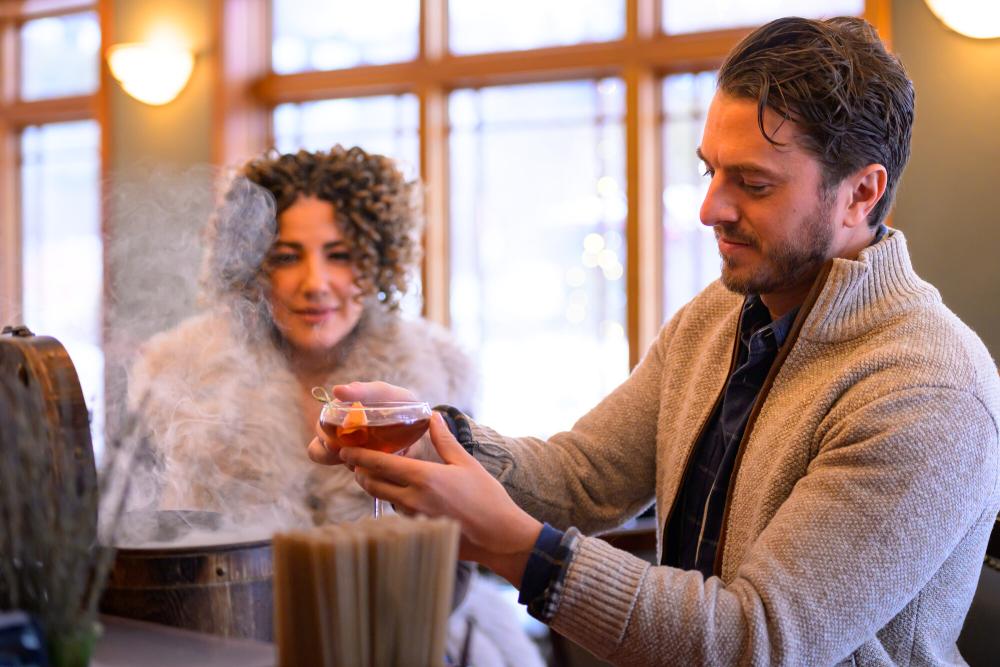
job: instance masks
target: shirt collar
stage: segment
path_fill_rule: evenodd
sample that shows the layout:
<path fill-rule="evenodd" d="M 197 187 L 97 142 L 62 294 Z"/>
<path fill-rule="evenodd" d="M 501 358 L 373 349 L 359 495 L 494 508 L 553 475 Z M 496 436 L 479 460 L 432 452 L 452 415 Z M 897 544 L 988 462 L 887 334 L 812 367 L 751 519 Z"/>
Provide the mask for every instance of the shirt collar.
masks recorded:
<path fill-rule="evenodd" d="M 777 346 L 781 346 L 787 337 L 799 308 L 795 307 L 773 322 L 766 306 L 758 295 L 754 294 L 747 298 L 744 305 L 741 329 L 741 333 L 746 340 L 755 333 L 766 328 L 770 328 Z"/>

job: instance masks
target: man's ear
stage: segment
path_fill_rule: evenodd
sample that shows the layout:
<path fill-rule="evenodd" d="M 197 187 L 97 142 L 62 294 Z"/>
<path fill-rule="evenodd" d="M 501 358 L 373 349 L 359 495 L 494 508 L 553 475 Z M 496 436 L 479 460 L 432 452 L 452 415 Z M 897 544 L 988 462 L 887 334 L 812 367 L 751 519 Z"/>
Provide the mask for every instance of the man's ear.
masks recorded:
<path fill-rule="evenodd" d="M 844 221 L 845 225 L 849 227 L 854 227 L 867 224 L 867 219 L 872 210 L 885 194 L 887 182 L 887 171 L 882 164 L 873 163 L 861 168 L 845 179 L 850 188 L 850 197 Z"/>

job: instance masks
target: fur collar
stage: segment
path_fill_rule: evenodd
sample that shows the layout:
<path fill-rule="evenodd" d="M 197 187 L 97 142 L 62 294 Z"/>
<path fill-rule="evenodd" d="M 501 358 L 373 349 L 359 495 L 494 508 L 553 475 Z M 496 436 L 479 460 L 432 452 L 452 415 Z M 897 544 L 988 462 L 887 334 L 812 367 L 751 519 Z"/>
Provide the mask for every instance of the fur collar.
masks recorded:
<path fill-rule="evenodd" d="M 313 435 L 305 431 L 298 401 L 299 388 L 281 352 L 270 341 L 251 341 L 224 311 L 210 311 L 191 318 L 145 343 L 129 376 L 129 404 L 141 412 L 158 456 L 157 474 L 147 479 L 132 506 L 156 504 L 163 508 L 210 509 L 241 518 L 273 517 L 276 525 L 304 525 L 354 519 L 369 512 L 371 500 L 353 482 L 353 476 L 341 466 L 321 467 L 309 461 L 304 448 Z M 410 321 L 371 305 L 338 351 L 342 359 L 325 383 L 329 385 L 353 381 L 382 380 L 408 388 L 430 404 L 447 403 L 468 409 L 474 400 L 473 367 L 445 330 L 424 320 Z"/>

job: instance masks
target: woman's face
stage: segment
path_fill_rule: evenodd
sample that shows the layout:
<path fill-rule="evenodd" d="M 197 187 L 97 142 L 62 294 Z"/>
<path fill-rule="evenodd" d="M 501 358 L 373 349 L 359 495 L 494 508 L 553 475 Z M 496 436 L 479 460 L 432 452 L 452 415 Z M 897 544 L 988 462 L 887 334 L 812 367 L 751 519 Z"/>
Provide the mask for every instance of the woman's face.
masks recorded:
<path fill-rule="evenodd" d="M 355 298 L 360 292 L 354 282 L 355 275 L 349 247 L 343 236 L 332 204 L 312 196 L 302 196 L 278 217 L 278 236 L 270 251 L 266 264 L 270 280 L 270 304 L 276 326 L 295 351 L 310 354 L 325 353 L 338 343 L 354 328 L 362 312 L 362 304 Z"/>

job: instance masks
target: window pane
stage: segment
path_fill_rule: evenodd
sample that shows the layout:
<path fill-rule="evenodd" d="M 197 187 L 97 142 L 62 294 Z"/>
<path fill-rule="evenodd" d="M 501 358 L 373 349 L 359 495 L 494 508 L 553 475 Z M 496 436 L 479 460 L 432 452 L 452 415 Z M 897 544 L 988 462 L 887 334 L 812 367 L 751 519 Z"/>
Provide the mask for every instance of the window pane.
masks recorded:
<path fill-rule="evenodd" d="M 479 363 L 483 389 L 477 418 L 505 432 L 547 435 L 568 427 L 628 375 L 628 347 L 625 335 L 624 222 L 626 216 L 623 109 L 623 86 L 617 79 L 460 90 L 451 95 L 451 317 L 454 330 Z"/>
<path fill-rule="evenodd" d="M 662 126 L 664 169 L 663 211 L 664 239 L 664 316 L 667 320 L 683 305 L 720 274 L 721 263 L 712 229 L 700 223 L 699 210 L 707 190 L 708 180 L 704 175 L 701 163 L 695 152 L 700 143 L 708 107 L 714 94 L 716 77 L 714 71 L 695 74 L 682 74 L 666 77 L 662 87 L 664 116 Z"/>
<path fill-rule="evenodd" d="M 276 146 L 280 152 L 293 152 L 299 149 L 314 150 L 325 150 L 338 143 L 346 147 L 358 145 L 369 152 L 381 154 L 395 159 L 408 177 L 415 178 L 419 171 L 419 104 L 415 95 L 405 95 L 324 100 L 312 102 L 283 104 L 276 107 L 273 115 Z"/>
<path fill-rule="evenodd" d="M 21 82 L 21 99 L 28 100 L 95 93 L 98 84 L 100 33 L 96 12 L 87 12 L 77 14 L 36 19 L 25 22 L 20 31 L 20 45 L 22 57 Z"/>
<path fill-rule="evenodd" d="M 339 99 L 300 103 L 289 103 L 276 106 L 273 118 L 276 148 L 284 154 L 300 150 L 326 150 L 338 143 L 346 147 L 359 146 L 368 152 L 384 155 L 395 159 L 398 167 L 409 180 L 419 177 L 419 103 L 416 95 L 405 95 Z M 421 284 L 418 275 L 413 277 L 412 286 L 400 305 L 404 313 L 416 317 L 422 310 Z"/>
<path fill-rule="evenodd" d="M 511 0 L 485 3 L 480 0 L 449 0 L 449 33 L 450 49 L 453 53 L 462 54 L 528 49 L 540 47 L 615 40 L 623 37 L 625 15 L 624 0 Z"/>
<path fill-rule="evenodd" d="M 360 2 L 349 0 L 273 0 L 273 15 L 272 68 L 279 74 L 316 70 L 333 70 L 367 64 L 383 64 L 413 60 L 418 52 L 419 0 L 367 0 Z"/>
<path fill-rule="evenodd" d="M 862 15 L 864 8 L 864 0 L 759 0 L 755 2 L 746 2 L 742 0 L 701 0 L 697 3 L 686 0 L 662 0 L 663 31 L 674 34 L 728 28 L 758 25 L 783 16 L 798 16 L 810 18 L 825 18 L 844 15 Z"/>
<path fill-rule="evenodd" d="M 21 182 L 23 246 L 24 322 L 35 334 L 55 336 L 66 347 L 79 375 L 85 400 L 92 413 L 92 431 L 97 451 L 102 443 L 104 370 L 101 343 L 100 311 L 103 271 L 99 200 L 99 126 L 94 120 L 27 127 L 21 137 Z"/>

